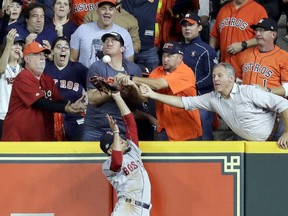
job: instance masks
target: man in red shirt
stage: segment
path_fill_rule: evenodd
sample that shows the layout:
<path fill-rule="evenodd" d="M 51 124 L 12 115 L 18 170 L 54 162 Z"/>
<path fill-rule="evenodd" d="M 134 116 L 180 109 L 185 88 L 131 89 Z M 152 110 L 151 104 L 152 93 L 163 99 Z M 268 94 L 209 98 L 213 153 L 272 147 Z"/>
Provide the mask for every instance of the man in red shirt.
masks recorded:
<path fill-rule="evenodd" d="M 82 97 L 74 103 L 63 101 L 52 78 L 44 73 L 46 54 L 50 54 L 50 50 L 44 47 L 37 42 L 33 42 L 26 45 L 23 52 L 25 64 L 25 68 L 17 75 L 14 81 L 12 89 L 8 112 L 4 121 L 2 141 L 50 141 L 54 140 L 54 131 L 53 112 L 60 112 L 79 113 L 85 110 L 86 107 L 83 102 L 84 97 Z"/>

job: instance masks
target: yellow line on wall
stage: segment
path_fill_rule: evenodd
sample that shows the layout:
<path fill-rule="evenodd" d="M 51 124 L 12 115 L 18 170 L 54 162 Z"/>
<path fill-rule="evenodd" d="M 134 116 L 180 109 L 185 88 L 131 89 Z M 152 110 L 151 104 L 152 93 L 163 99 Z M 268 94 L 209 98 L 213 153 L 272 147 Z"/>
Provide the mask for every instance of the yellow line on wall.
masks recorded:
<path fill-rule="evenodd" d="M 140 143 L 140 147 L 143 153 L 227 153 L 225 152 L 234 153 L 240 153 L 244 152 L 249 153 L 265 153 L 288 154 L 288 150 L 283 150 L 278 148 L 276 142 L 255 142 L 233 141 L 210 141 L 208 142 L 204 141 L 168 142 L 158 142 L 142 141 Z M 99 142 L 0 142 L 0 154 L 59 154 L 102 153 L 102 152 L 99 146 Z"/>

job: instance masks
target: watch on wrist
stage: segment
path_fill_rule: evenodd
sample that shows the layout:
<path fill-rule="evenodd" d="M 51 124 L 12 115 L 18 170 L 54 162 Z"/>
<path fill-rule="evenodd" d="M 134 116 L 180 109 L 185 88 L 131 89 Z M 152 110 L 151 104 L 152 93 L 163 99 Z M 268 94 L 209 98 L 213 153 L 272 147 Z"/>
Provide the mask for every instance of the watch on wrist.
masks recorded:
<path fill-rule="evenodd" d="M 267 88 L 267 92 L 272 93 L 272 90 L 269 88 Z"/>
<path fill-rule="evenodd" d="M 134 75 L 130 74 L 129 77 L 130 75 L 130 80 L 133 81 L 133 79 Z"/>
<path fill-rule="evenodd" d="M 241 46 L 242 44 L 242 50 L 243 50 L 247 49 L 248 45 L 246 41 L 242 41 Z"/>

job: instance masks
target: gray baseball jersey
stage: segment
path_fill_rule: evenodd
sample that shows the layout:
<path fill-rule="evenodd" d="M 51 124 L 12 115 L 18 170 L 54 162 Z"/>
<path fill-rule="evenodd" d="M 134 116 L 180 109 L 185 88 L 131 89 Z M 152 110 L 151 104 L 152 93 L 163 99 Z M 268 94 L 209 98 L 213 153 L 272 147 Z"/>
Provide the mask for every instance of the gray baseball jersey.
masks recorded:
<path fill-rule="evenodd" d="M 111 159 L 111 155 L 103 164 L 102 169 L 103 173 L 111 184 L 115 189 L 117 193 L 118 202 L 117 202 L 112 215 L 117 216 L 123 215 L 124 216 L 149 216 L 151 207 L 150 200 L 151 202 L 151 186 L 148 174 L 143 164 L 141 157 L 141 151 L 135 143 L 131 140 L 127 139 L 128 144 L 131 148 L 131 150 L 123 155 L 122 165 L 119 171 L 115 172 L 110 169 L 112 160 Z M 134 118 L 132 114 L 124 116 L 124 121 L 126 117 Z M 129 125 L 127 131 L 136 131 L 134 130 L 129 130 Z"/>

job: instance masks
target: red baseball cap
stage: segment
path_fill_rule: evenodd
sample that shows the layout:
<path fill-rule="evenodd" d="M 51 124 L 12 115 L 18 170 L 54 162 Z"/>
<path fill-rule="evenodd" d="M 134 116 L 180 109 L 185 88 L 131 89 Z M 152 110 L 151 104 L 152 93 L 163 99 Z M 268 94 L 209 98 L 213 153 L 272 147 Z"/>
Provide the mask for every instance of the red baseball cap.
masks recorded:
<path fill-rule="evenodd" d="M 102 4 L 106 3 L 113 4 L 111 5 L 116 6 L 116 0 L 99 0 L 98 2 L 98 6 L 99 8 Z"/>
<path fill-rule="evenodd" d="M 24 54 L 24 56 L 28 55 L 32 53 L 36 53 L 43 52 L 46 54 L 50 54 L 52 52 L 49 49 L 44 47 L 39 43 L 35 41 L 33 42 L 32 42 L 24 46 L 23 56 Z"/>

